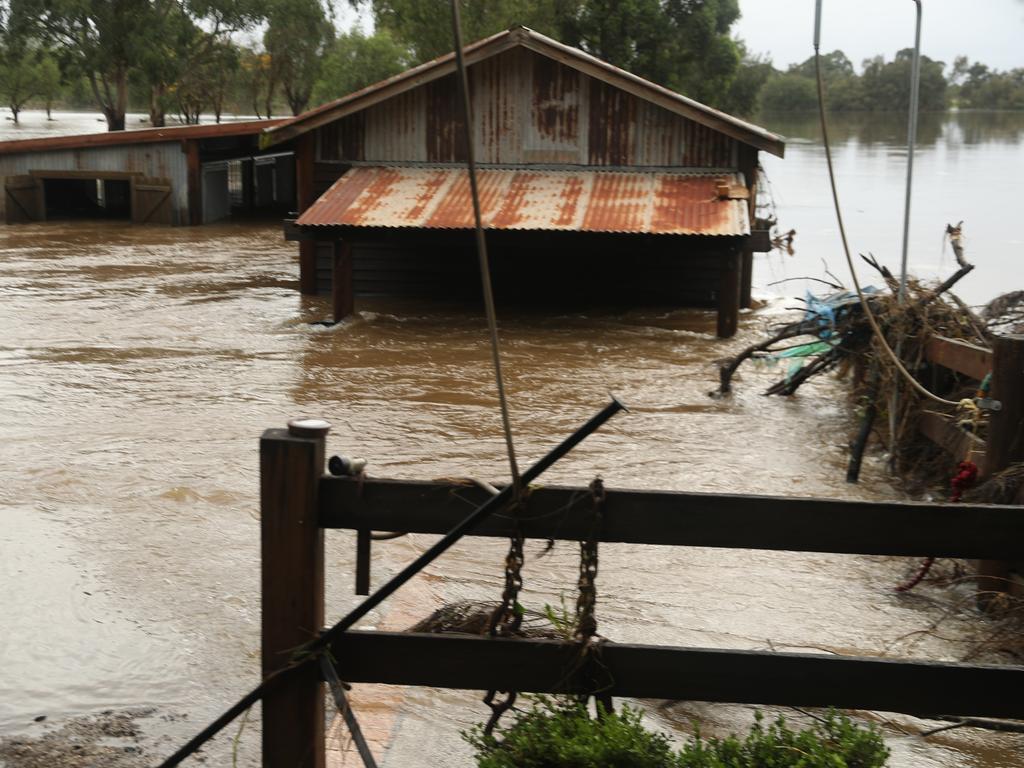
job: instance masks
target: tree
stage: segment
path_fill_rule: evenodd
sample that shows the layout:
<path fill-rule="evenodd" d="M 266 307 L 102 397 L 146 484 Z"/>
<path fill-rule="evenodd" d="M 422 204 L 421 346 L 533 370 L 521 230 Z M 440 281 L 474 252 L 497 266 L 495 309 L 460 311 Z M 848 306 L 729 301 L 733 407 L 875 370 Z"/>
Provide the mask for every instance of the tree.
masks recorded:
<path fill-rule="evenodd" d="M 608 62 L 707 103 L 716 104 L 724 99 L 740 64 L 740 51 L 728 33 L 739 16 L 738 0 L 495 0 L 491 2 L 463 2 L 463 30 L 466 43 L 517 24 L 524 24 L 585 50 Z M 409 46 L 416 61 L 430 58 L 452 50 L 448 4 L 443 0 L 371 0 L 377 27 L 391 32 L 395 39 Z"/>
<path fill-rule="evenodd" d="M 251 105 L 253 113 L 257 118 L 265 117 L 269 119 L 272 115 L 272 103 L 276 88 L 275 73 L 269 53 L 247 50 L 243 50 L 240 55 L 238 75 L 243 96 L 247 104 Z"/>
<path fill-rule="evenodd" d="M 0 89 L 5 102 L 11 110 L 14 123 L 19 124 L 19 115 L 26 102 L 39 92 L 38 61 L 39 55 L 31 37 L 29 26 L 16 17 L 0 15 Z"/>
<path fill-rule="evenodd" d="M 571 26 L 582 3 L 577 0 L 466 0 L 460 0 L 460 12 L 464 42 L 469 43 L 517 25 L 524 25 L 557 37 L 570 44 L 577 42 L 561 35 L 567 26 Z M 450 4 L 448 0 L 372 0 L 371 5 L 373 11 L 376 29 L 389 32 L 395 40 L 408 47 L 414 62 L 423 62 L 453 50 Z"/>
<path fill-rule="evenodd" d="M 52 120 L 51 111 L 53 102 L 57 97 L 61 89 L 62 77 L 58 63 L 49 52 L 43 52 L 39 60 L 37 70 L 38 90 L 39 94 L 44 100 L 48 120 Z"/>
<path fill-rule="evenodd" d="M 151 19 L 151 4 L 146 0 L 11 0 L 12 17 L 27 25 L 34 25 L 45 40 L 59 50 L 65 66 L 87 78 L 97 104 L 106 118 L 109 130 L 124 130 L 128 95 L 128 76 L 133 63 L 138 57 L 139 30 L 145 30 Z"/>
<path fill-rule="evenodd" d="M 910 82 L 913 54 L 913 49 L 903 49 L 897 53 L 892 62 L 886 62 L 881 55 L 864 62 L 862 81 L 868 109 L 875 111 L 905 111 L 909 109 L 910 99 Z M 919 107 L 921 111 L 932 111 L 945 109 L 947 84 L 944 75 L 944 64 L 921 55 L 920 66 Z"/>
<path fill-rule="evenodd" d="M 308 104 L 324 51 L 334 35 L 333 27 L 327 19 L 319 0 L 271 0 L 268 13 L 268 27 L 263 38 L 264 46 L 270 57 L 276 80 L 280 84 L 293 115 L 300 114 Z"/>
<path fill-rule="evenodd" d="M 802 75 L 786 72 L 768 80 L 761 92 L 761 105 L 763 110 L 777 112 L 791 112 L 808 111 L 816 109 L 818 103 L 817 92 L 814 81 Z"/>
<path fill-rule="evenodd" d="M 409 65 L 409 55 L 407 49 L 395 41 L 387 31 L 381 31 L 371 36 L 365 36 L 358 29 L 341 34 L 330 46 L 320 68 L 320 74 L 314 86 L 311 97 L 313 104 L 321 104 L 338 98 L 403 71 Z"/>
<path fill-rule="evenodd" d="M 718 102 L 719 107 L 731 113 L 746 116 L 754 114 L 759 109 L 761 92 L 769 79 L 778 74 L 768 57 L 749 53 L 742 41 L 736 41 L 741 57 L 740 65 L 726 93 Z"/>
<path fill-rule="evenodd" d="M 130 77 L 135 76 L 151 82 L 157 93 L 151 107 L 152 117 L 162 123 L 161 92 L 168 84 L 168 75 L 178 63 L 194 61 L 195 50 L 180 51 L 180 45 L 217 39 L 244 28 L 260 18 L 263 0 L 10 0 L 11 15 L 30 27 L 48 44 L 57 49 L 66 75 L 86 77 L 97 104 L 106 118 L 109 130 L 124 130 Z"/>

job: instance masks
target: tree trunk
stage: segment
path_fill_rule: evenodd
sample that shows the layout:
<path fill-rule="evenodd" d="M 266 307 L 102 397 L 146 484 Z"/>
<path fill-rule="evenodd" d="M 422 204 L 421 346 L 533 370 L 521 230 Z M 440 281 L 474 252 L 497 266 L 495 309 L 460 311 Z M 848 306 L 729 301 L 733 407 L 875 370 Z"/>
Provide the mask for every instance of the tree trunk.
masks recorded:
<path fill-rule="evenodd" d="M 118 65 L 114 73 L 115 96 L 112 103 L 105 106 L 103 110 L 108 123 L 108 131 L 121 131 L 125 130 L 127 98 L 127 70 L 125 66 Z"/>
<path fill-rule="evenodd" d="M 149 119 L 152 127 L 166 127 L 166 116 L 163 104 L 163 98 L 165 89 L 165 85 L 161 83 L 151 86 L 150 93 L 150 98 Z"/>
<path fill-rule="evenodd" d="M 10 109 L 12 113 L 14 125 L 19 125 L 19 117 L 20 107 L 15 104 L 11 104 Z"/>

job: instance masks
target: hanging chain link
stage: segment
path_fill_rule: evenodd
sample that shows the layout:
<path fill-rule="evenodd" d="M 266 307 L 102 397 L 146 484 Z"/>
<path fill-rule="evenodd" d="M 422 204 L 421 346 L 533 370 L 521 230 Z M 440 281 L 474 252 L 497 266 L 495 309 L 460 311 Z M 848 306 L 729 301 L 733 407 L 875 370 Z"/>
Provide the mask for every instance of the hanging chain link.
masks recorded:
<path fill-rule="evenodd" d="M 580 542 L 580 560 L 574 636 L 578 641 L 587 642 L 597 633 L 597 623 L 595 611 L 596 599 L 596 579 L 598 571 L 598 537 L 601 529 L 603 506 L 605 499 L 605 491 L 602 479 L 597 476 L 589 486 L 593 502 L 593 518 L 590 536 L 585 540 Z"/>

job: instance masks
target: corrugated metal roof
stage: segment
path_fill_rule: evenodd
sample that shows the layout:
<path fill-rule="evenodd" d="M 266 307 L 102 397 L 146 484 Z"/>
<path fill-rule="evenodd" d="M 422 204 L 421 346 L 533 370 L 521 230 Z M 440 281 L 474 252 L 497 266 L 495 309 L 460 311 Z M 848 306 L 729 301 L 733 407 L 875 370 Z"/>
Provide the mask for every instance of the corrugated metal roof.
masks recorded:
<path fill-rule="evenodd" d="M 256 135 L 268 127 L 283 123 L 285 118 L 252 121 L 228 122 L 214 124 L 176 126 L 117 131 L 87 134 L 52 136 L 0 141 L 0 155 L 66 149 L 77 149 L 101 146 L 114 146 L 224 137 Z"/>
<path fill-rule="evenodd" d="M 488 169 L 477 171 L 483 222 L 486 229 L 511 230 L 541 230 L 690 235 L 747 235 L 750 231 L 747 199 L 720 199 L 718 186 L 743 187 L 739 174 L 696 175 L 655 172 L 624 172 Z M 361 166 L 351 169 L 298 218 L 297 226 L 342 226 L 388 228 L 472 229 L 473 219 L 467 170 L 448 167 Z"/>

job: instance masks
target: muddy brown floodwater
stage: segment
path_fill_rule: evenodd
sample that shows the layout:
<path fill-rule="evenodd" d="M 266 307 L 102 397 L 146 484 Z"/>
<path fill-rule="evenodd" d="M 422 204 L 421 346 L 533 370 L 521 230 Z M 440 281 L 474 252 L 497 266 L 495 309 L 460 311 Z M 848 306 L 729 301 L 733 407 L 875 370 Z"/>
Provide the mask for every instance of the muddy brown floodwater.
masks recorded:
<path fill-rule="evenodd" d="M 367 457 L 372 474 L 397 477 L 506 476 L 484 321 L 476 308 L 364 300 L 355 319 L 334 329 L 308 324 L 328 314 L 324 302 L 298 298 L 295 254 L 275 224 L 168 229 L 78 222 L 0 227 L 0 530 L 0 735 L 33 736 L 81 714 L 153 707 L 154 713 L 139 720 L 145 759 L 166 755 L 258 680 L 259 599 L 257 446 L 262 431 L 303 413 L 332 421 L 327 450 Z M 739 337 L 725 343 L 714 338 L 714 315 L 700 310 L 557 316 L 501 313 L 501 325 L 514 428 L 523 462 L 537 457 L 616 394 L 632 407 L 547 474 L 545 482 L 586 483 L 599 472 L 609 486 L 882 499 L 901 497 L 874 456 L 857 487 L 843 482 L 850 425 L 842 384 L 823 379 L 791 399 L 761 397 L 760 390 L 778 371 L 745 367 L 731 400 L 709 399 L 717 377 L 713 362 L 755 338 L 783 310 L 771 307 L 744 316 Z M 650 547 L 602 547 L 598 611 L 601 632 L 613 640 L 956 659 L 985 623 L 967 611 L 952 618 L 941 637 L 920 633 L 956 595 L 931 587 L 900 596 L 891 589 L 915 564 L 902 559 Z M 387 766 L 468 765 L 468 752 L 457 733 L 486 714 L 476 694 L 418 690 L 391 699 Z M 371 617 L 364 626 L 397 623 L 395 609 L 417 619 L 444 601 L 498 597 L 504 548 L 500 541 L 467 540 L 413 583 L 414 598 Z M 924 740 L 914 735 L 915 720 L 896 717 L 885 728 L 899 766 L 1020 766 L 1021 739 L 961 730 Z M 528 545 L 523 602 L 534 609 L 574 594 L 577 551 L 566 543 L 541 560 L 536 543 Z M 750 708 L 648 704 L 650 722 L 682 737 L 698 715 L 712 731 L 741 727 L 750 719 Z M 328 617 L 337 617 L 352 605 L 353 538 L 346 533 L 328 535 Z M 432 541 L 412 536 L 376 546 L 373 580 L 378 584 Z M 254 716 L 241 740 L 239 765 L 255 765 L 259 724 Z M 233 729 L 205 751 L 210 765 L 228 765 Z"/>

